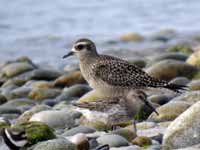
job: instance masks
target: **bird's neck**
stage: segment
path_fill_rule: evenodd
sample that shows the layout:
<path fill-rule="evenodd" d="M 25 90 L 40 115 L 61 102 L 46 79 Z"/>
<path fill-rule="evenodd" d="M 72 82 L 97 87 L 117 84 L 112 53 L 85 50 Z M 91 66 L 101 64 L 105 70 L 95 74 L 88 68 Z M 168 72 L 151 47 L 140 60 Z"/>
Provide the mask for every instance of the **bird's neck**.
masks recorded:
<path fill-rule="evenodd" d="M 98 54 L 87 54 L 83 55 L 79 57 L 81 64 L 89 65 L 94 63 L 99 56 Z"/>

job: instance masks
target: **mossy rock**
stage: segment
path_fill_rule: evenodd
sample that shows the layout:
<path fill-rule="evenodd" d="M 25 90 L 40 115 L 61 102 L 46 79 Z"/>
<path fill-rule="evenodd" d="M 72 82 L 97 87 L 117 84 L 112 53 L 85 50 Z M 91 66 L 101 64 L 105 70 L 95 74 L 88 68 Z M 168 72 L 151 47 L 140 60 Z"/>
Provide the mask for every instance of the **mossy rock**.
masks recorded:
<path fill-rule="evenodd" d="M 199 71 L 194 75 L 193 79 L 200 79 L 200 71 Z"/>
<path fill-rule="evenodd" d="M 47 140 L 56 138 L 56 136 L 55 136 L 53 128 L 51 128 L 47 125 L 41 122 L 25 122 L 27 123 L 23 123 L 18 125 L 16 125 L 11 128 L 21 129 L 25 130 L 26 136 L 28 140 L 30 145 L 35 144 L 41 141 L 45 141 Z"/>
<path fill-rule="evenodd" d="M 173 46 L 167 49 L 168 52 L 181 52 L 189 55 L 189 54 L 193 53 L 193 50 L 190 46 L 186 45 L 176 45 L 174 46 Z"/>
<path fill-rule="evenodd" d="M 193 91 L 199 91 L 200 89 L 200 80 L 193 80 L 193 81 L 188 84 L 190 85 L 188 85 L 190 90 Z"/>
<path fill-rule="evenodd" d="M 138 42 L 144 40 L 144 37 L 137 33 L 128 33 L 123 35 L 120 37 L 121 42 L 122 41 L 127 42 L 135 41 L 133 42 Z"/>

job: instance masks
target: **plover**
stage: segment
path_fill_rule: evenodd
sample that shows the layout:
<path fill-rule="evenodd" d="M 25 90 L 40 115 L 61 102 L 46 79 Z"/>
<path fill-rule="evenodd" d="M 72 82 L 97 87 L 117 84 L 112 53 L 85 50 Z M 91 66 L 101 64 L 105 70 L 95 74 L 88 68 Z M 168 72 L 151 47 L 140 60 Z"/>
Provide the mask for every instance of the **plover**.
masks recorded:
<path fill-rule="evenodd" d="M 179 92 L 187 87 L 183 85 L 172 84 L 166 81 L 157 79 L 149 75 L 141 69 L 134 65 L 129 63 L 130 62 L 112 56 L 104 55 L 100 55 L 97 51 L 95 43 L 88 39 L 83 38 L 76 41 L 72 49 L 67 55 L 62 57 L 65 58 L 75 54 L 79 58 L 80 62 L 80 69 L 83 76 L 89 84 L 93 89 L 107 97 L 114 97 L 127 95 L 130 89 L 144 89 L 149 87 L 152 88 L 166 88 L 176 92 Z"/>
<path fill-rule="evenodd" d="M 134 129 L 135 133 L 136 131 L 135 123 L 134 119 L 135 115 L 139 112 L 144 105 L 146 105 L 151 108 L 154 113 L 158 114 L 158 113 L 152 105 L 147 99 L 147 95 L 141 90 L 131 90 L 126 97 L 115 98 L 102 100 L 100 101 L 93 102 L 73 103 L 73 105 L 79 107 L 77 110 L 83 113 L 83 114 L 88 120 L 92 119 L 96 119 L 105 123 L 113 127 L 117 126 L 124 122 L 131 121 L 129 120 L 133 121 Z M 84 109 L 88 109 L 92 112 L 88 112 L 84 110 Z M 83 109 L 83 110 L 79 108 L 85 108 Z"/>

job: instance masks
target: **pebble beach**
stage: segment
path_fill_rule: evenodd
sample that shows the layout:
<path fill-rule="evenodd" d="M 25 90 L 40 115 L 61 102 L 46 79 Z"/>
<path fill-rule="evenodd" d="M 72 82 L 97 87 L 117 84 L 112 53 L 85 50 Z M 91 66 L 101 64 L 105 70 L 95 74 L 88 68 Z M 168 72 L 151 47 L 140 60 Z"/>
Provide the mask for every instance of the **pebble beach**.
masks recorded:
<path fill-rule="evenodd" d="M 144 107 L 136 116 L 137 124 L 137 136 L 131 123 L 125 123 L 117 129 L 112 130 L 109 124 L 99 121 L 98 118 L 92 119 L 88 119 L 84 113 L 80 113 L 75 106 L 70 105 L 73 102 L 91 102 L 97 100 L 95 95 L 80 100 L 80 97 L 92 90 L 83 77 L 79 69 L 78 63 L 65 59 L 65 63 L 56 67 L 49 64 L 37 63 L 31 57 L 23 56 L 8 60 L 0 63 L 0 117 L 8 120 L 12 125 L 2 119 L 0 121 L 0 128 L 24 128 L 30 143 L 24 149 L 33 150 L 104 150 L 109 147 L 100 148 L 103 145 L 109 145 L 110 150 L 162 150 L 192 149 L 196 150 L 200 149 L 200 119 L 199 115 L 200 111 L 200 41 L 198 35 L 186 36 L 183 39 L 177 32 L 170 30 L 166 30 L 158 32 L 150 37 L 146 37 L 135 33 L 131 33 L 123 35 L 114 40 L 107 41 L 111 48 L 103 53 L 123 58 L 145 70 L 147 73 L 157 78 L 169 81 L 174 83 L 188 86 L 188 90 L 181 93 L 174 93 L 164 89 L 147 92 L 148 99 L 156 109 L 159 114 L 158 116 Z M 144 45 L 147 42 L 149 46 L 149 54 L 139 55 L 143 53 L 142 48 L 137 47 L 138 53 L 138 57 L 134 57 L 134 48 L 129 45 Z M 0 145 L 0 150 L 7 150 L 8 148 L 1 138 Z M 114 49 L 119 45 L 123 45 L 129 47 L 126 49 Z M 155 49 L 153 47 L 155 43 L 159 43 Z M 95 111 L 90 113 L 95 115 Z"/>

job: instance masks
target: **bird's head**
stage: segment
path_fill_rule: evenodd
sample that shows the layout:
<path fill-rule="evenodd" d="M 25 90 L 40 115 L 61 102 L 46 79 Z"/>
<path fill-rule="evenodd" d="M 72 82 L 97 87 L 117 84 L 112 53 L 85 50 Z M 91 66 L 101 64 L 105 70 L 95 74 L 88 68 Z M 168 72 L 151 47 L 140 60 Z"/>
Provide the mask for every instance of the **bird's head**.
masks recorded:
<path fill-rule="evenodd" d="M 67 54 L 62 57 L 65 58 L 66 58 L 70 56 L 75 55 L 79 58 L 83 58 L 89 56 L 96 56 L 97 54 L 95 43 L 88 39 L 83 38 L 78 40 L 74 43 L 74 44 L 71 51 Z"/>

